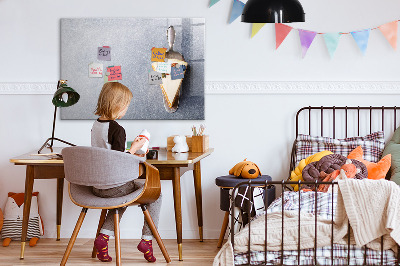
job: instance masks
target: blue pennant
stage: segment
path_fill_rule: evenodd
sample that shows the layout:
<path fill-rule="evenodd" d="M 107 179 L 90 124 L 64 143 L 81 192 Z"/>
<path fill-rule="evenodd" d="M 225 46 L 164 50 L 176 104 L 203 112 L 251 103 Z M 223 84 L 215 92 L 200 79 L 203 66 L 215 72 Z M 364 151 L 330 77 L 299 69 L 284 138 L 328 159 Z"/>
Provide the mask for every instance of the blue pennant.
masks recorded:
<path fill-rule="evenodd" d="M 357 44 L 361 51 L 363 55 L 365 54 L 368 44 L 369 37 L 370 33 L 370 29 L 365 29 L 367 30 L 357 31 L 351 32 L 352 35 Z"/>
<path fill-rule="evenodd" d="M 229 21 L 229 23 L 231 23 L 239 17 L 242 13 L 243 9 L 245 5 L 244 3 L 238 0 L 233 0 L 233 4 L 231 13 Z"/>

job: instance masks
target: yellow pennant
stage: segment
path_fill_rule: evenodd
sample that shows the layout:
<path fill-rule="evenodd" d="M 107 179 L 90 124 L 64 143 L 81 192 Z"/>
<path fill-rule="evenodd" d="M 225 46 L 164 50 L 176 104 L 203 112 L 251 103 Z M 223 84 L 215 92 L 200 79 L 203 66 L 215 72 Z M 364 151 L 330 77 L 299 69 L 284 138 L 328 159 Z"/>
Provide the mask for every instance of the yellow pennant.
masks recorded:
<path fill-rule="evenodd" d="M 266 23 L 252 23 L 252 31 L 251 38 L 253 38 Z"/>

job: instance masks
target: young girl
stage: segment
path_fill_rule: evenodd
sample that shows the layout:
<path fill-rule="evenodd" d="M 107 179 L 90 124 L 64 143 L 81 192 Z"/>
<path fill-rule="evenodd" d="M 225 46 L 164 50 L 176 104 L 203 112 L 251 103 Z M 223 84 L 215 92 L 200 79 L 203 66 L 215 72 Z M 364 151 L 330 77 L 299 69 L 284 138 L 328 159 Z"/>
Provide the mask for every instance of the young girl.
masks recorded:
<path fill-rule="evenodd" d="M 120 83 L 114 82 L 109 82 L 104 84 L 99 96 L 95 114 L 100 116 L 94 123 L 91 132 L 91 145 L 94 147 L 100 147 L 125 152 L 125 146 L 126 136 L 124 128 L 118 124 L 115 120 L 121 118 L 125 115 L 133 96 L 131 92 L 127 87 Z M 110 236 L 114 236 L 114 225 L 113 216 L 116 210 L 109 210 L 99 235 L 94 242 L 97 252 L 97 256 L 99 260 L 108 262 L 113 260 L 108 254 L 108 241 Z M 93 194 L 102 198 L 120 197 L 129 194 L 138 189 L 144 186 L 144 184 L 136 181 L 137 176 L 132 176 L 132 181 L 118 186 L 110 187 L 93 187 Z M 153 263 L 157 259 L 153 256 L 152 241 L 152 234 L 149 226 L 145 220 L 142 232 L 142 239 L 137 247 L 139 251 L 144 252 L 144 258 L 148 261 Z M 161 194 L 157 201 L 147 205 L 149 211 L 156 226 L 158 226 L 159 216 L 162 198 Z M 140 149 L 147 140 L 143 138 L 136 138 L 133 142 L 129 151 L 133 156 L 138 156 L 138 163 L 137 167 L 139 167 L 139 162 L 144 160 L 144 155 L 137 155 L 136 151 Z M 120 220 L 126 208 L 126 207 L 118 208 Z"/>

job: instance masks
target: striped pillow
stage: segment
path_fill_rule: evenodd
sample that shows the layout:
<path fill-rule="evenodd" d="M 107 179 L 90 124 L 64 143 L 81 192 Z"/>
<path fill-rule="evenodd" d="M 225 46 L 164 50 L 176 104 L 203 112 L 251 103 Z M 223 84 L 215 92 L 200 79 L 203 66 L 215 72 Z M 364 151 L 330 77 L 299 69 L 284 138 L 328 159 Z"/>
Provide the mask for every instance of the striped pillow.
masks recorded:
<path fill-rule="evenodd" d="M 22 224 L 22 218 L 20 218 L 13 220 L 9 220 L 5 219 L 3 225 L 3 227 L 1 233 L 2 238 L 10 238 L 13 240 L 21 240 Z M 30 239 L 34 237 L 40 238 L 40 236 L 39 217 L 37 216 L 38 217 L 33 217 L 29 218 L 28 226 L 27 239 Z"/>
<path fill-rule="evenodd" d="M 378 131 L 362 137 L 354 137 L 342 139 L 335 139 L 327 137 L 322 137 L 299 134 L 296 140 L 295 153 L 295 160 L 296 166 L 303 159 L 320 151 L 327 150 L 337 154 L 340 154 L 347 157 L 350 152 L 358 146 L 361 146 L 364 152 L 364 159 L 371 162 L 378 162 L 381 158 L 385 143 L 384 142 L 384 135 L 383 131 Z"/>

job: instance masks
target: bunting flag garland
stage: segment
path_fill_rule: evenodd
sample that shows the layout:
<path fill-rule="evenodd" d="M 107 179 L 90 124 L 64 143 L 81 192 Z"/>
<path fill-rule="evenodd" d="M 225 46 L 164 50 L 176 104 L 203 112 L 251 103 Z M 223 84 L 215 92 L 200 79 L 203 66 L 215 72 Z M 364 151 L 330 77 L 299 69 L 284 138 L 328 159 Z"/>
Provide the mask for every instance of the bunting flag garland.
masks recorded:
<path fill-rule="evenodd" d="M 233 4 L 231 13 L 229 21 L 229 23 L 231 23 L 235 20 L 240 16 L 241 16 L 243 9 L 245 5 L 244 3 L 238 0 L 233 0 Z"/>
<path fill-rule="evenodd" d="M 252 31 L 251 38 L 253 38 L 266 23 L 252 23 Z"/>
<path fill-rule="evenodd" d="M 304 58 L 307 52 L 315 37 L 317 33 L 318 32 L 309 31 L 300 29 L 298 30 L 299 32 L 300 40 L 302 48 L 302 58 Z"/>
<path fill-rule="evenodd" d="M 396 20 L 391 22 L 375 27 L 358 31 L 326 33 L 295 28 L 281 23 L 275 23 L 276 47 L 277 50 L 292 30 L 298 30 L 302 49 L 302 57 L 304 58 L 306 54 L 317 34 L 322 35 L 330 57 L 333 58 L 338 46 L 341 36 L 345 34 L 351 34 L 362 54 L 365 55 L 368 45 L 370 33 L 373 30 L 380 30 L 395 51 L 397 48 L 398 20 Z M 232 0 L 232 7 L 229 19 L 229 24 L 236 20 L 242 13 L 245 6 L 244 0 Z M 266 23 L 252 23 L 252 28 L 251 39 L 255 36 Z M 209 7 L 211 7 L 221 0 L 210 0 Z"/>
<path fill-rule="evenodd" d="M 365 55 L 366 49 L 367 49 L 370 32 L 370 29 L 366 29 L 364 30 L 351 32 L 351 33 L 359 48 L 363 55 Z"/>
<path fill-rule="evenodd" d="M 279 23 L 275 23 L 276 41 L 276 49 L 278 49 L 278 48 L 290 32 L 292 29 L 293 28 L 284 24 Z"/>
<path fill-rule="evenodd" d="M 387 23 L 378 27 L 379 29 L 383 34 L 395 51 L 397 48 L 397 39 L 398 25 L 398 21 L 392 21 L 394 22 Z"/>
<path fill-rule="evenodd" d="M 339 33 L 325 33 L 323 35 L 327 48 L 331 58 L 333 58 L 334 53 L 336 50 L 339 42 L 340 36 L 343 34 Z"/>
<path fill-rule="evenodd" d="M 215 4 L 221 0 L 210 0 L 209 7 L 211 7 Z"/>

